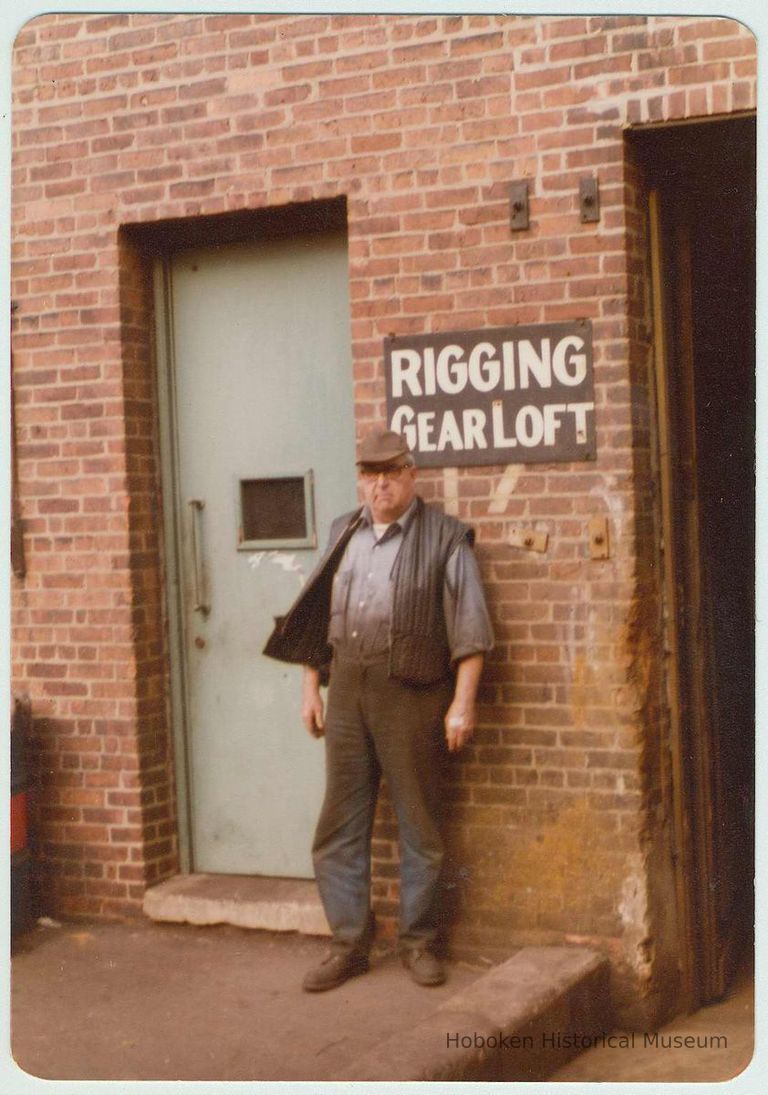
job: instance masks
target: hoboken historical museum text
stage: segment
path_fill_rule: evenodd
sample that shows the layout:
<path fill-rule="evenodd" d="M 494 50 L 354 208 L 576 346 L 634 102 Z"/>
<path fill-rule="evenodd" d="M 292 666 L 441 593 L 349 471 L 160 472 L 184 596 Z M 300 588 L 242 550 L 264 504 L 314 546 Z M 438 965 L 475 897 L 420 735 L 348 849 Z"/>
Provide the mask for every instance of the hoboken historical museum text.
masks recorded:
<path fill-rule="evenodd" d="M 597 1047 L 612 1049 L 624 1049 L 645 1048 L 664 1050 L 671 1049 L 727 1049 L 728 1040 L 726 1035 L 642 1033 L 586 1034 L 569 1031 L 543 1031 L 536 1035 L 505 1034 L 500 1031 L 492 1034 L 478 1033 L 446 1032 L 446 1048 L 502 1050 L 533 1049 L 553 1050 L 572 1049 L 585 1050 Z"/>

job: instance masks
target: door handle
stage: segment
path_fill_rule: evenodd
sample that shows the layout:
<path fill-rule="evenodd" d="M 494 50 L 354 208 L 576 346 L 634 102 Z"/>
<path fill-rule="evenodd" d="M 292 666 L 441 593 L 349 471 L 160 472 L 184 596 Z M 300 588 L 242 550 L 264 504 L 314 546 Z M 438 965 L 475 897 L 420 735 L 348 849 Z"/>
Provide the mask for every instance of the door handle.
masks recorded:
<path fill-rule="evenodd" d="M 210 604 L 205 600 L 204 591 L 205 582 L 202 564 L 201 546 L 202 538 L 199 534 L 198 526 L 201 520 L 201 515 L 205 505 L 204 500 L 193 498 L 188 501 L 191 512 L 191 542 L 194 598 L 193 611 L 198 612 L 205 616 L 210 612 Z"/>

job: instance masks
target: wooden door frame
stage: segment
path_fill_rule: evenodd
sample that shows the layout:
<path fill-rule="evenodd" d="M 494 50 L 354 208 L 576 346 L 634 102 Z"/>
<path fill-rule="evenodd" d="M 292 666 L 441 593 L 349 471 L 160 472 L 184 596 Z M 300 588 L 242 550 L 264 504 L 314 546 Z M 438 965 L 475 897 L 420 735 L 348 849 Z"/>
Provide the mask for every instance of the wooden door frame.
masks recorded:
<path fill-rule="evenodd" d="M 673 439 L 670 403 L 669 355 L 667 349 L 668 316 L 664 287 L 664 259 L 659 191 L 654 188 L 648 191 L 648 205 L 653 331 L 653 380 L 657 451 L 660 485 L 660 513 L 662 544 L 662 597 L 664 604 L 664 643 L 666 655 L 666 690 L 668 703 L 674 850 L 674 876 L 677 901 L 681 979 L 681 1002 L 687 1011 L 695 1005 L 698 994 L 695 961 L 698 946 L 691 888 L 694 864 L 694 836 L 684 768 L 685 741 L 682 715 L 683 701 L 681 678 L 681 606 L 677 578 L 679 563 L 675 544 L 674 529 L 675 508 L 674 497 Z"/>
<path fill-rule="evenodd" d="M 670 725 L 673 825 L 675 844 L 675 882 L 678 902 L 682 1001 L 688 1010 L 722 996 L 735 959 L 738 932 L 723 929 L 719 893 L 712 883 L 718 881 L 718 848 L 715 827 L 725 815 L 718 805 L 722 800 L 718 771 L 722 738 L 718 730 L 717 678 L 707 553 L 702 542 L 701 504 L 697 467 L 697 428 L 691 223 L 678 205 L 672 219 L 665 223 L 663 189 L 653 188 L 648 192 L 658 453 L 660 486 L 665 642 L 668 654 L 666 677 Z M 669 352 L 674 337 L 675 352 Z"/>
<path fill-rule="evenodd" d="M 690 883 L 696 930 L 695 945 L 701 962 L 697 963 L 701 974 L 698 995 L 710 996 L 716 973 L 713 968 L 718 949 L 716 909 L 711 899 L 709 884 L 713 874 L 712 815 L 715 789 L 711 764 L 714 706 L 707 695 L 705 676 L 710 663 L 711 651 L 707 648 L 702 626 L 704 614 L 708 609 L 704 591 L 704 574 L 705 558 L 701 550 L 701 516 L 696 474 L 697 454 L 695 364 L 692 301 L 691 239 L 688 225 L 676 222 L 674 244 L 679 274 L 679 362 L 686 443 L 683 476 L 686 489 L 683 515 L 685 543 L 682 561 L 688 581 L 685 600 L 687 642 L 692 650 L 698 647 L 701 656 L 688 666 L 691 675 L 688 734 L 693 763 L 692 784 L 688 805 L 693 825 L 693 871 Z"/>

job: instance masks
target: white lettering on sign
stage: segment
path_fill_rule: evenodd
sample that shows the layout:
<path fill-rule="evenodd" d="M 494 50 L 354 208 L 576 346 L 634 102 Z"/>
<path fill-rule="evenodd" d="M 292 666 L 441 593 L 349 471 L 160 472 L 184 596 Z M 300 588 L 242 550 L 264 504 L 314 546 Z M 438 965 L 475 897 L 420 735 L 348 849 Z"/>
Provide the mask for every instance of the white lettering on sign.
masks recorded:
<path fill-rule="evenodd" d="M 541 442 L 544 435 L 543 417 L 539 408 L 534 405 L 527 405 L 519 410 L 516 418 L 515 429 L 521 444 L 527 447 L 538 446 Z"/>
<path fill-rule="evenodd" d="M 554 445 L 557 431 L 560 427 L 560 414 L 567 410 L 566 404 L 545 404 L 543 408 L 544 440 L 544 444 L 549 445 Z"/>
<path fill-rule="evenodd" d="M 447 466 L 452 455 L 459 464 L 507 463 L 511 456 L 521 462 L 586 459 L 595 455 L 591 328 L 587 321 L 480 330 L 388 339 L 387 406 L 390 428 L 402 432 L 417 455 L 423 454 L 425 466 Z"/>
<path fill-rule="evenodd" d="M 579 443 L 586 441 L 588 428 L 587 424 L 586 411 L 594 411 L 594 402 L 583 402 L 569 405 L 569 410 L 574 414 L 576 438 Z"/>
<path fill-rule="evenodd" d="M 541 352 L 537 352 L 529 340 L 521 341 L 518 348 L 518 359 L 519 387 L 528 389 L 530 376 L 533 375 L 541 388 L 551 388 L 551 369 L 550 342 L 549 338 L 542 338 L 541 343 Z"/>
<path fill-rule="evenodd" d="M 390 427 L 403 435 L 411 448 L 426 452 L 489 448 L 487 415 L 483 410 L 466 408 L 462 412 L 460 426 L 454 411 L 443 411 L 437 428 L 435 411 L 417 412 L 409 405 L 402 403 L 392 417 Z M 544 404 L 541 408 L 530 403 L 520 408 L 511 426 L 513 432 L 509 434 L 502 401 L 493 401 L 491 418 L 491 448 L 513 448 L 519 444 L 528 447 L 543 445 L 554 446 L 565 415 L 573 415 L 577 438 L 586 438 L 587 412 L 594 410 L 594 403 L 556 404 Z M 437 431 L 437 442 L 433 438 Z"/>
<path fill-rule="evenodd" d="M 481 410 L 475 409 L 465 409 L 463 412 L 463 419 L 465 442 L 465 448 L 469 449 L 475 447 L 479 449 L 486 449 L 488 445 L 485 435 L 486 414 Z"/>
<path fill-rule="evenodd" d="M 486 392 L 490 391 L 497 387 L 499 383 L 501 368 L 500 362 L 492 357 L 496 351 L 491 343 L 481 342 L 474 347 L 469 356 L 469 379 L 472 385 L 477 391 Z"/>
<path fill-rule="evenodd" d="M 418 396 L 423 393 L 417 375 L 421 367 L 421 358 L 418 352 L 414 350 L 404 349 L 392 351 L 391 359 L 392 393 L 394 397 L 400 399 L 403 395 L 403 385 L 407 382 L 410 394 Z"/>
<path fill-rule="evenodd" d="M 493 434 L 494 446 L 500 448 L 516 447 L 517 443 L 516 437 L 506 437 L 504 429 L 503 406 L 501 400 L 495 400 L 492 409 Z"/>
<path fill-rule="evenodd" d="M 562 383 L 571 386 L 575 386 L 583 382 L 586 377 L 587 369 L 586 355 L 582 353 L 573 353 L 566 357 L 569 349 L 582 349 L 585 341 L 577 336 L 567 336 L 558 342 L 552 355 L 552 368 L 556 378 Z M 568 371 L 571 367 L 574 371 L 572 373 Z"/>
<path fill-rule="evenodd" d="M 496 357 L 496 347 L 490 342 L 480 342 L 473 347 L 467 358 L 459 345 L 448 345 L 439 352 L 436 360 L 434 349 L 427 346 L 422 354 L 414 349 L 393 349 L 391 353 L 391 391 L 394 398 L 402 398 L 406 390 L 412 396 L 433 395 L 438 391 L 447 394 L 458 394 L 469 384 L 476 391 L 485 393 L 498 389 L 509 391 L 519 388 L 530 388 L 532 379 L 539 388 L 551 388 L 553 374 L 561 383 L 573 386 L 580 384 L 586 376 L 586 355 L 569 351 L 584 347 L 584 340 L 577 336 L 566 336 L 557 342 L 554 349 L 550 349 L 550 338 L 542 338 L 538 349 L 527 338 L 516 344 L 507 340 L 501 345 L 502 361 Z"/>
<path fill-rule="evenodd" d="M 431 439 L 434 428 L 434 424 L 435 412 L 424 412 L 418 416 L 418 446 L 421 451 L 425 452 L 434 451 L 436 446 Z"/>
<path fill-rule="evenodd" d="M 392 430 L 403 435 L 407 442 L 410 449 L 416 449 L 416 433 L 412 422 L 415 415 L 413 409 L 409 406 L 404 404 L 398 407 L 391 419 L 390 426 Z"/>
<path fill-rule="evenodd" d="M 438 443 L 438 450 L 445 451 L 447 447 L 457 450 L 464 448 L 463 435 L 459 427 L 454 413 L 449 410 L 444 413 Z"/>
<path fill-rule="evenodd" d="M 460 346 L 449 345 L 441 350 L 437 359 L 437 380 L 440 390 L 448 394 L 457 394 L 463 390 L 467 382 L 467 368 L 466 363 L 462 358 L 462 351 Z"/>

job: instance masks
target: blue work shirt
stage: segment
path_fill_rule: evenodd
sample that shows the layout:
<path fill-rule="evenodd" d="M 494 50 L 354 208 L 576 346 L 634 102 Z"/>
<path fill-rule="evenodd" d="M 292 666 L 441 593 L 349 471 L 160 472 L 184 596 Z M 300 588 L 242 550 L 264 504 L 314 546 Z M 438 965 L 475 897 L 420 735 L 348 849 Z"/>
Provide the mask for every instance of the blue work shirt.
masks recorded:
<path fill-rule="evenodd" d="M 392 603 L 392 569 L 406 531 L 415 514 L 416 504 L 415 498 L 398 520 L 388 525 L 377 538 L 369 506 L 364 506 L 360 525 L 351 537 L 334 578 L 329 638 L 337 652 L 356 660 L 371 661 L 385 657 L 388 650 Z M 475 555 L 467 541 L 463 540 L 449 557 L 446 568 L 443 598 L 445 621 L 451 660 L 455 662 L 469 655 L 490 650 L 493 645 L 493 635 Z"/>

